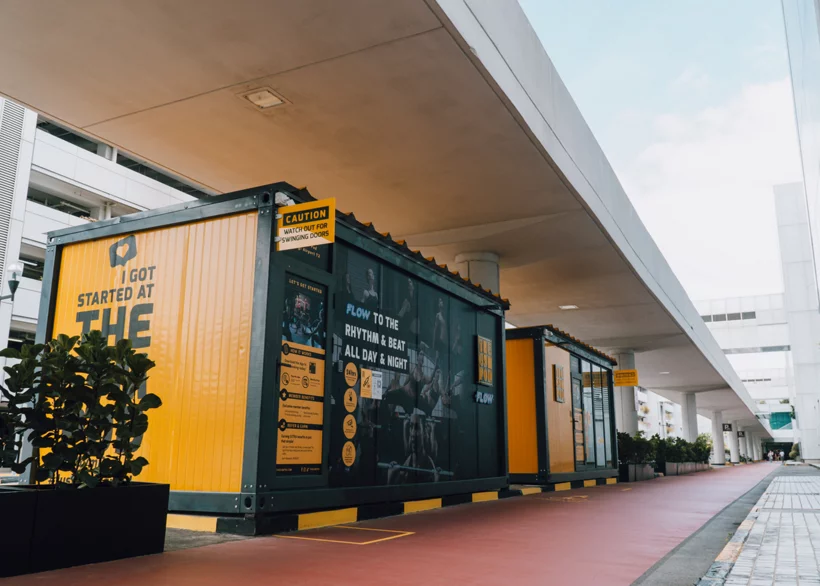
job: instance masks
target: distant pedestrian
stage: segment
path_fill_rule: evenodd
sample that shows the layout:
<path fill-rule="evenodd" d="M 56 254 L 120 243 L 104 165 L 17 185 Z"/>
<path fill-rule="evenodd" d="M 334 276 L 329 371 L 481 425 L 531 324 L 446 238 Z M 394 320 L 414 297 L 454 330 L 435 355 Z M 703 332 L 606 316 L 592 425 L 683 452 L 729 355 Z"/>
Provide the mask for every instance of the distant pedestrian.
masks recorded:
<path fill-rule="evenodd" d="M 783 450 L 779 451 L 780 461 L 784 461 L 785 463 L 785 454 Z"/>
<path fill-rule="evenodd" d="M 772 462 L 773 458 L 773 454 L 772 450 L 769 450 L 767 454 L 767 458 L 769 462 Z"/>

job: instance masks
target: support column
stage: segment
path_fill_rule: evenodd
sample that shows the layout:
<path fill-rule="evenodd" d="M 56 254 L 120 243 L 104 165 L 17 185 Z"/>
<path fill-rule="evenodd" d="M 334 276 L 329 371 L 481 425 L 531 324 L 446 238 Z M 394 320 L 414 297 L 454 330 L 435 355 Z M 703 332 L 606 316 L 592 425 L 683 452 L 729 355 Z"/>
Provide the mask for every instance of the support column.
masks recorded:
<path fill-rule="evenodd" d="M 721 465 L 725 464 L 725 449 L 723 429 L 723 419 L 721 411 L 714 411 L 712 419 L 712 429 L 713 451 L 713 456 L 712 463 Z"/>
<path fill-rule="evenodd" d="M 632 436 L 638 431 L 638 419 L 636 393 L 636 387 L 615 387 L 614 392 L 616 419 L 616 427 L 617 431 L 626 433 Z M 634 353 L 630 351 L 625 351 L 615 355 L 619 369 L 635 369 L 635 364 Z"/>
<path fill-rule="evenodd" d="M 731 463 L 735 464 L 739 463 L 740 459 L 739 448 L 739 444 L 737 434 L 738 429 L 736 420 L 729 423 L 731 423 L 732 430 L 728 433 L 729 439 L 730 459 Z"/>
<path fill-rule="evenodd" d="M 682 415 L 683 439 L 693 443 L 697 438 L 698 432 L 697 419 L 696 396 L 694 392 L 682 393 L 681 401 Z"/>
<path fill-rule="evenodd" d="M 739 435 L 739 431 L 744 431 L 744 429 L 738 426 L 736 429 L 735 435 L 737 439 L 739 447 L 739 456 L 748 458 L 747 448 L 746 443 L 745 437 L 740 439 Z"/>
<path fill-rule="evenodd" d="M 747 430 L 745 439 L 746 449 L 747 458 L 750 460 L 754 460 L 753 442 L 752 441 L 751 432 Z"/>
<path fill-rule="evenodd" d="M 758 461 L 762 460 L 762 452 L 761 447 L 760 440 L 756 434 L 753 436 L 753 440 L 754 460 Z"/>
<path fill-rule="evenodd" d="M 488 289 L 495 293 L 500 293 L 500 282 L 499 257 L 496 253 L 488 252 L 471 252 L 456 255 L 454 264 L 456 269 L 463 277 L 468 277 L 473 283 L 481 285 L 483 288 Z"/>

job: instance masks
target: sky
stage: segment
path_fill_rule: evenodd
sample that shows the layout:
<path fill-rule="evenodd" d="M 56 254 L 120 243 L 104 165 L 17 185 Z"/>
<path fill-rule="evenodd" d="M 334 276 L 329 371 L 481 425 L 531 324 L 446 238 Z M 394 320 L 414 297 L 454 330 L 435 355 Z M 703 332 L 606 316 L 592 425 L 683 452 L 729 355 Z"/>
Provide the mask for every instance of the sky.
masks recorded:
<path fill-rule="evenodd" d="M 518 0 L 646 226 L 692 300 L 775 293 L 783 291 L 772 185 L 802 180 L 780 0 Z"/>

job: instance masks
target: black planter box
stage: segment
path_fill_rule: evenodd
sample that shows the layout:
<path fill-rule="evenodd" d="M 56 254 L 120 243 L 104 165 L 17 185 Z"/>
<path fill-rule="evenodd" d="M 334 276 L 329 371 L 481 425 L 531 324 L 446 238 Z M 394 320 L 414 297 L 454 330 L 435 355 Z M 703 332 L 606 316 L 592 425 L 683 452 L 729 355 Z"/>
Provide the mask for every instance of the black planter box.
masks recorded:
<path fill-rule="evenodd" d="M 650 465 L 630 464 L 619 464 L 619 482 L 633 482 L 653 479 L 655 476 L 654 468 Z"/>
<path fill-rule="evenodd" d="M 28 486 L 0 487 L 0 577 L 37 572 L 163 552 L 169 493 L 169 484 L 133 483 L 125 486 L 75 490 L 71 489 L 53 490 L 46 486 Z"/>
<path fill-rule="evenodd" d="M 686 474 L 703 471 L 710 468 L 709 464 L 693 462 L 683 462 L 679 463 L 673 462 L 665 462 L 663 471 L 665 476 L 673 476 Z"/>

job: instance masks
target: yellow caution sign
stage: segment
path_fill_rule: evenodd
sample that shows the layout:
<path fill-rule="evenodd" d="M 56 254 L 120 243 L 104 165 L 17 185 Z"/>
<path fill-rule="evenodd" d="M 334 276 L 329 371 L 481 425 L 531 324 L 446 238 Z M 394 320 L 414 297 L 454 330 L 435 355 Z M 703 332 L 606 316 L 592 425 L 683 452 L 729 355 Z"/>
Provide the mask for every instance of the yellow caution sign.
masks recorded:
<path fill-rule="evenodd" d="M 317 201 L 282 207 L 278 210 L 276 249 L 280 251 L 330 244 L 335 241 L 335 198 L 330 198 Z"/>
<path fill-rule="evenodd" d="M 613 372 L 614 386 L 619 387 L 623 387 L 638 386 L 638 371 L 634 369 L 628 370 L 616 370 Z"/>

